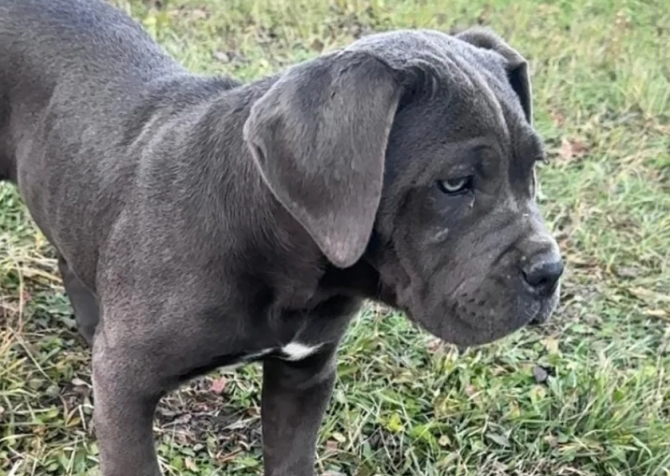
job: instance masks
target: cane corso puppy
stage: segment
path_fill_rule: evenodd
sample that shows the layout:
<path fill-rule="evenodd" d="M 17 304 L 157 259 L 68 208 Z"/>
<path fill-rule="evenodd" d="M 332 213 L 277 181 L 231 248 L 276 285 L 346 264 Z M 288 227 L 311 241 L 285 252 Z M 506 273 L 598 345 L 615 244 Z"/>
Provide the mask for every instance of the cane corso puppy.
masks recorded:
<path fill-rule="evenodd" d="M 378 301 L 405 312 L 416 324 L 447 342 L 465 346 L 485 344 L 550 315 L 556 305 L 563 263 L 556 243 L 545 226 L 535 200 L 535 163 L 544 158 L 543 143 L 532 125 L 532 100 L 526 60 L 494 33 L 472 28 L 454 36 L 431 30 L 404 30 L 368 35 L 347 46 L 252 83 L 190 73 L 165 53 L 130 17 L 99 0 L 0 0 L 0 178 L 16 183 L 33 219 L 57 252 L 62 279 L 82 336 L 92 345 L 94 416 L 103 476 L 159 476 L 152 434 L 152 415 L 161 396 L 186 381 L 218 367 L 263 361 L 262 413 L 264 466 L 267 476 L 313 476 L 317 433 L 333 387 L 337 346 L 364 299 Z"/>

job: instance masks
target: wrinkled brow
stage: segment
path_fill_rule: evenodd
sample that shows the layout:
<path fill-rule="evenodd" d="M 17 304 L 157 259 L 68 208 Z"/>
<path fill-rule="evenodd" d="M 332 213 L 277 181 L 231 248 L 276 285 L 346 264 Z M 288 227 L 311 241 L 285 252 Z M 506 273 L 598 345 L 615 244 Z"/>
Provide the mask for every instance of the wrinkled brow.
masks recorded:
<path fill-rule="evenodd" d="M 529 125 L 525 125 L 518 130 L 514 142 L 514 148 L 513 152 L 515 161 L 523 168 L 529 168 L 539 161 L 547 161 L 547 156 L 545 146 L 543 141 L 536 131 Z"/>

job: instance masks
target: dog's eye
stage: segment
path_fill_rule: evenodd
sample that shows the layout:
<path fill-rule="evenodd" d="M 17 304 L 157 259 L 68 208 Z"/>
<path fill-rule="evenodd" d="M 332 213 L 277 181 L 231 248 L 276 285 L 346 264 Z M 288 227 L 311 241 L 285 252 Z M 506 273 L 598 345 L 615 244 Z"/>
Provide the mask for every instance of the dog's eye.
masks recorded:
<path fill-rule="evenodd" d="M 460 194 L 466 192 L 471 189 L 473 176 L 467 176 L 458 178 L 445 180 L 439 180 L 437 183 L 438 187 L 443 193 L 451 195 L 455 195 Z"/>

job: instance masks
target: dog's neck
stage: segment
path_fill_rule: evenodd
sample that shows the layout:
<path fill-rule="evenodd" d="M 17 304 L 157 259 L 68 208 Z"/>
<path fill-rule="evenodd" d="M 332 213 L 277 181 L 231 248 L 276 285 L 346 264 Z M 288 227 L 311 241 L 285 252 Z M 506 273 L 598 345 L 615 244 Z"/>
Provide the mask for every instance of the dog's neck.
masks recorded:
<path fill-rule="evenodd" d="M 268 77 L 249 84 L 242 84 L 228 78 L 184 77 L 158 83 L 150 97 L 159 104 L 169 99 L 162 112 L 154 105 L 154 109 L 166 120 L 148 119 L 144 128 L 162 128 L 162 136 L 181 137 L 185 149 L 194 151 L 191 156 L 182 158 L 188 168 L 186 190 L 198 186 L 211 201 L 206 207 L 217 210 L 214 214 L 224 218 L 217 223 L 199 223 L 203 227 L 223 235 L 235 228 L 237 236 L 244 237 L 239 243 L 228 243 L 230 255 L 240 256 L 239 269 L 248 273 L 250 260 L 261 263 L 253 279 L 263 295 L 281 307 L 296 309 L 318 306 L 322 301 L 339 295 L 380 300 L 383 296 L 378 273 L 365 258 L 349 269 L 339 269 L 331 265 L 306 231 L 277 200 L 264 182 L 244 141 L 242 129 L 253 105 L 277 80 L 278 76 Z M 152 137 L 145 129 L 141 137 Z M 177 120 L 169 118 L 179 111 Z M 219 228 L 221 221 L 225 222 L 225 227 Z M 173 189 L 165 192 L 180 193 Z"/>

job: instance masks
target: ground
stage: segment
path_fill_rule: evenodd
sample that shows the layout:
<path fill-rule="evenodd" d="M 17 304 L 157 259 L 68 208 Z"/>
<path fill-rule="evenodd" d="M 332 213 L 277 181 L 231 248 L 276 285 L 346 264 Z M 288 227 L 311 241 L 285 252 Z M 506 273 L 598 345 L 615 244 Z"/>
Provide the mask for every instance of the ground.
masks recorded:
<path fill-rule="evenodd" d="M 353 324 L 339 359 L 339 378 L 319 443 L 319 472 L 338 471 L 351 475 L 593 475 L 670 476 L 670 48 L 670 11 L 665 0 L 487 0 L 258 0 L 171 0 L 148 2 L 119 0 L 168 50 L 195 71 L 230 74 L 248 81 L 344 44 L 370 31 L 419 26 L 449 30 L 476 24 L 491 25 L 531 60 L 537 125 L 548 145 L 550 161 L 539 169 L 541 206 L 564 251 L 568 266 L 560 308 L 547 327 L 522 331 L 491 346 L 464 352 L 438 344 L 392 311 L 371 306 Z M 91 404 L 89 354 L 78 339 L 56 270 L 53 252 L 32 224 L 13 187 L 0 187 L 0 475 L 95 475 L 97 449 L 90 428 Z M 169 396 L 160 406 L 155 424 L 162 464 L 168 475 L 261 475 L 259 448 L 259 367 L 251 366 L 233 374 L 212 374 Z"/>

